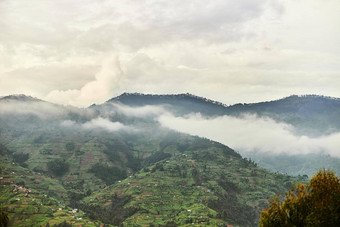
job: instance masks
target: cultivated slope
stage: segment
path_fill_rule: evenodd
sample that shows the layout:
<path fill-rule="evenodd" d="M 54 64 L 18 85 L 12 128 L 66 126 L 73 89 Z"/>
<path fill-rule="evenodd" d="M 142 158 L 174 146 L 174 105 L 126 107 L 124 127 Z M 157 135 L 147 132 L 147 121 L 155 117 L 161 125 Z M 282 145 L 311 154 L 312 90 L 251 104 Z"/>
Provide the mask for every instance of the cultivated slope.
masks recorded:
<path fill-rule="evenodd" d="M 203 223 L 213 225 L 231 224 L 242 226 L 256 226 L 260 211 L 274 194 L 283 191 L 294 182 L 303 180 L 279 174 L 274 174 L 257 167 L 253 162 L 242 158 L 239 154 L 224 145 L 205 139 L 178 133 L 161 127 L 151 115 L 136 116 L 122 113 L 113 105 L 110 110 L 99 107 L 86 109 L 64 107 L 37 100 L 28 102 L 22 97 L 18 100 L 0 100 L 0 136 L 3 147 L 1 158 L 1 199 L 3 210 L 8 211 L 12 226 L 27 226 L 31 223 L 50 224 L 57 224 L 63 221 L 79 223 L 100 222 L 113 225 L 125 224 L 129 226 L 155 223 L 161 226 L 195 224 Z M 34 194 L 14 194 L 19 186 L 33 190 Z M 48 207 L 48 211 L 39 212 L 37 201 Z M 76 216 L 71 212 L 71 208 L 81 208 Z"/>

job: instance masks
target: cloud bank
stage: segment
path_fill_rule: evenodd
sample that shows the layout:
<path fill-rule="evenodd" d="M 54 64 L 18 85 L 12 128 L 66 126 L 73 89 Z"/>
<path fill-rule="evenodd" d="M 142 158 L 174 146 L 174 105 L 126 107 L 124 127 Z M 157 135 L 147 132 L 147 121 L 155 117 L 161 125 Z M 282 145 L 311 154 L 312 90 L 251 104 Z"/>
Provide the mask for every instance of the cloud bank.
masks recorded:
<path fill-rule="evenodd" d="M 68 120 L 61 122 L 61 126 L 65 127 L 69 127 L 76 128 L 80 127 L 80 128 L 88 130 L 101 129 L 111 132 L 119 131 L 121 130 L 133 132 L 131 131 L 137 131 L 137 130 L 123 124 L 119 122 L 113 122 L 108 119 L 104 118 L 98 117 L 82 124 L 79 124 L 73 121 Z"/>
<path fill-rule="evenodd" d="M 89 122 L 82 124 L 82 127 L 86 129 L 93 129 L 100 128 L 110 131 L 126 130 L 131 129 L 119 122 L 111 122 L 110 120 L 102 118 L 98 118 L 94 119 Z"/>
<path fill-rule="evenodd" d="M 161 106 L 155 106 L 147 105 L 139 107 L 133 107 L 121 104 L 113 103 L 114 104 L 110 104 L 114 107 L 114 110 L 115 112 L 123 114 L 127 116 L 140 117 L 138 118 L 150 117 L 154 117 L 167 113 L 167 111 Z M 109 110 L 112 110 L 110 107 Z"/>
<path fill-rule="evenodd" d="M 39 102 L 25 102 L 11 101 L 9 102 L 0 102 L 0 115 L 27 114 L 32 114 L 44 119 L 50 117 L 59 116 L 63 113 L 59 107 L 49 103 Z"/>
<path fill-rule="evenodd" d="M 74 114 L 87 118 L 92 118 L 96 116 L 96 114 L 93 110 L 89 109 L 84 109 L 78 108 L 71 106 L 62 106 L 47 102 L 43 101 L 31 101 L 9 100 L 0 100 L 0 115 L 9 115 L 7 116 L 16 115 L 35 115 L 42 119 L 46 119 L 64 117 L 68 117 L 70 113 L 71 115 Z"/>
<path fill-rule="evenodd" d="M 238 151 L 252 152 L 253 151 L 274 154 L 294 154 L 323 153 L 328 154 L 334 157 L 340 157 L 340 133 L 330 135 L 316 138 L 311 138 L 304 136 L 297 136 L 292 133 L 293 129 L 292 126 L 283 123 L 279 123 L 269 118 L 259 118 L 253 115 L 245 115 L 241 118 L 237 118 L 226 116 L 210 119 L 204 118 L 199 115 L 192 115 L 187 118 L 177 117 L 169 115 L 164 115 L 159 118 L 159 122 L 165 127 L 182 132 L 208 138 L 225 144 Z"/>

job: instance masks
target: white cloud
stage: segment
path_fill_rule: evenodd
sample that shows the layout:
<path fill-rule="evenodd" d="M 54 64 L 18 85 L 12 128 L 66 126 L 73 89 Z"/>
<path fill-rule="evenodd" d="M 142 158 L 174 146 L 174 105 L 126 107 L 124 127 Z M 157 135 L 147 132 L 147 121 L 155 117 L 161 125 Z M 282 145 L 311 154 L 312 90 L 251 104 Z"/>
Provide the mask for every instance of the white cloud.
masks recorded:
<path fill-rule="evenodd" d="M 78 127 L 77 123 L 74 121 L 68 120 L 63 121 L 61 122 L 61 126 L 66 127 L 72 127 L 73 128 Z"/>
<path fill-rule="evenodd" d="M 159 116 L 159 115 L 167 113 L 167 111 L 161 106 L 155 106 L 147 105 L 139 107 L 131 107 L 126 105 L 114 103 L 110 105 L 112 105 L 115 109 L 114 110 L 127 116 L 141 117 L 141 118 L 145 117 L 154 116 Z"/>
<path fill-rule="evenodd" d="M 62 109 L 55 105 L 54 104 L 37 101 L 31 101 L 27 102 L 23 101 L 1 101 L 0 104 L 0 115 L 9 115 L 18 114 L 22 115 L 31 114 L 35 115 L 43 119 L 54 117 L 61 116 L 64 114 L 66 109 Z"/>
<path fill-rule="evenodd" d="M 75 122 L 70 120 L 62 121 L 60 125 L 64 127 L 79 128 L 90 130 L 97 129 L 101 129 L 112 132 L 122 130 L 132 132 L 138 131 L 137 130 L 123 124 L 119 122 L 113 122 L 108 119 L 100 117 L 98 117 L 82 124 L 79 124 Z"/>
<path fill-rule="evenodd" d="M 92 129 L 101 128 L 106 130 L 109 131 L 128 130 L 130 128 L 126 126 L 119 122 L 111 122 L 110 120 L 102 118 L 99 117 L 83 124 L 82 125 L 83 128 L 88 129 Z"/>
<path fill-rule="evenodd" d="M 120 68 L 119 62 L 117 58 L 113 57 L 105 61 L 102 67 L 100 72 L 95 75 L 95 80 L 89 82 L 79 89 L 60 90 L 56 90 L 52 91 L 47 95 L 46 100 L 53 102 L 79 106 L 88 106 L 94 103 L 100 103 L 105 101 L 113 96 L 114 90 L 119 88 L 120 82 L 119 82 L 123 74 Z"/>
<path fill-rule="evenodd" d="M 69 114 L 75 114 L 84 117 L 89 118 L 93 118 L 97 114 L 91 109 L 82 109 L 71 106 L 62 106 L 47 102 L 35 100 L 25 101 L 19 100 L 23 97 L 17 96 L 18 100 L 12 99 L 5 99 L 0 101 L 0 115 L 8 115 L 10 116 L 18 114 L 19 115 L 35 115 L 42 119 L 60 118 L 69 116 Z"/>
<path fill-rule="evenodd" d="M 177 93 L 189 92 L 227 103 L 260 101 L 279 98 L 293 94 L 304 94 L 309 93 L 340 97 L 340 23 L 340 2 L 336 0 L 285 1 L 277 0 L 225 0 L 209 1 L 197 0 L 179 1 L 152 0 L 140 1 L 131 0 L 114 2 L 107 0 L 60 1 L 44 0 L 28 1 L 22 0 L 2 0 L 0 4 L 0 95 L 15 93 L 25 93 L 60 103 L 83 106 L 104 101 L 122 91 L 152 93 Z M 114 52 L 120 58 L 119 67 L 103 67 L 103 71 L 111 77 L 94 76 L 100 69 L 101 62 Z"/>
<path fill-rule="evenodd" d="M 316 138 L 310 138 L 306 136 L 298 136 L 293 134 L 293 126 L 282 123 L 279 123 L 269 118 L 258 118 L 253 115 L 244 115 L 243 118 L 237 118 L 226 116 L 210 119 L 204 118 L 199 115 L 192 115 L 188 118 L 174 117 L 170 115 L 164 115 L 159 118 L 160 123 L 164 126 L 178 131 L 208 138 L 225 144 L 236 150 L 241 151 L 250 152 L 254 151 L 273 154 L 300 154 L 317 153 L 321 152 L 336 157 L 340 157 L 340 153 L 339 149 L 340 143 L 340 133 L 330 135 Z"/>

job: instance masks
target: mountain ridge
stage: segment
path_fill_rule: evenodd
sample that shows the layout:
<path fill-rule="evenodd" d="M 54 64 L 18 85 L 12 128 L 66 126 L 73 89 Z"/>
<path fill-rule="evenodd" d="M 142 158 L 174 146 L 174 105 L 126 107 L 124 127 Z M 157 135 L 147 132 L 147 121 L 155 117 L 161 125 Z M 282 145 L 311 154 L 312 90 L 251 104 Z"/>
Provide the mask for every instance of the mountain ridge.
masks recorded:
<path fill-rule="evenodd" d="M 114 102 L 119 101 L 126 101 L 126 98 L 142 97 L 143 98 L 165 99 L 184 98 L 195 100 L 200 100 L 198 101 L 214 104 L 223 107 L 229 108 L 235 106 L 248 106 L 259 105 L 278 102 L 280 101 L 289 100 L 295 98 L 302 99 L 306 98 L 321 99 L 335 101 L 340 101 L 340 98 L 328 96 L 311 94 L 297 95 L 293 94 L 282 98 L 272 100 L 256 102 L 242 103 L 236 103 L 228 105 L 222 102 L 217 101 L 200 96 L 189 93 L 167 94 L 153 94 L 133 92 L 134 93 L 127 92 L 122 93 L 122 94 L 109 99 L 103 103 L 99 104 L 93 103 L 89 107 L 93 105 L 96 106 L 102 105 L 106 103 Z M 34 97 L 29 95 L 21 94 L 12 94 L 10 95 L 0 96 L 0 100 L 8 100 L 31 101 L 43 101 L 48 102 L 48 101 Z M 143 105 L 142 103 L 138 105 Z M 56 103 L 50 102 L 56 104 Z"/>
<path fill-rule="evenodd" d="M 13 94 L 11 95 L 2 96 L 1 95 L 0 100 L 7 100 L 24 101 L 44 101 L 40 99 L 38 99 L 38 98 L 23 94 Z"/>
<path fill-rule="evenodd" d="M 242 156 L 227 146 L 207 139 L 178 132 L 162 127 L 156 119 L 140 116 L 130 115 L 111 103 L 95 106 L 95 110 L 88 114 L 89 109 L 74 109 L 55 104 L 52 109 L 45 104 L 31 105 L 31 101 L 17 101 L 17 96 L 5 99 L 13 102 L 12 108 L 5 113 L 0 112 L 1 183 L 0 192 L 0 202 L 10 217 L 12 226 L 26 226 L 36 222 L 43 226 L 49 224 L 60 224 L 63 218 L 72 223 L 88 223 L 97 221 L 109 225 L 148 225 L 169 226 L 173 224 L 188 226 L 204 224 L 215 226 L 231 225 L 238 226 L 257 226 L 260 211 L 265 207 L 269 199 L 277 193 L 285 191 L 293 183 L 305 181 L 305 178 L 273 173 L 257 166 L 255 162 Z M 206 99 L 186 94 L 174 96 L 168 95 L 166 99 L 174 102 L 165 107 L 182 116 L 187 112 L 206 110 L 205 114 L 214 114 L 216 109 L 221 110 L 216 114 L 225 114 L 224 109 L 229 108 L 213 103 L 207 104 Z M 141 97 L 151 104 L 154 97 L 135 94 L 126 94 L 111 102 L 115 103 L 131 97 L 133 102 L 135 97 Z M 124 131 L 114 126 L 119 123 L 139 130 Z M 15 193 L 18 189 L 26 191 L 32 189 L 35 194 L 27 198 L 25 193 Z M 49 209 L 37 214 L 40 208 L 41 204 L 50 204 Z M 16 111 L 34 106 L 34 111 Z M 7 102 L 0 102 L 1 107 L 6 108 Z M 75 207 L 81 210 L 73 215 Z M 138 111 L 130 107 L 129 111 Z M 19 99 L 26 100 L 22 95 Z"/>

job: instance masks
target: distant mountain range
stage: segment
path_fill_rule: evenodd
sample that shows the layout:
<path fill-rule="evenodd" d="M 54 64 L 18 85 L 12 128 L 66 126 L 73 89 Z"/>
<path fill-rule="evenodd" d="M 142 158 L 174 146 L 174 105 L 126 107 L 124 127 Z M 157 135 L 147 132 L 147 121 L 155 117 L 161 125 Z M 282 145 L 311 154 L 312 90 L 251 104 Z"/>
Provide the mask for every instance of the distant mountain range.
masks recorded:
<path fill-rule="evenodd" d="M 61 226 L 66 224 L 89 226 L 107 225 L 120 226 L 175 226 L 179 225 L 242 226 L 257 226 L 260 212 L 275 194 L 286 190 L 292 183 L 306 181 L 306 176 L 293 177 L 285 174 L 274 173 L 259 167 L 257 163 L 240 155 L 226 145 L 207 139 L 181 133 L 162 127 L 155 116 L 168 112 L 176 116 L 184 117 L 191 113 L 198 113 L 208 118 L 227 115 L 241 118 L 243 114 L 249 113 L 267 117 L 293 125 L 296 129 L 296 133 L 318 136 L 338 132 L 340 103 L 339 99 L 317 96 L 291 96 L 280 100 L 254 104 L 239 104 L 228 106 L 221 103 L 188 94 L 172 95 L 149 95 L 125 93 L 102 104 L 83 109 L 61 106 L 23 95 L 8 96 L 0 98 L 0 183 L 0 202 L 3 211 L 8 213 L 11 226 L 50 225 Z M 269 169 L 274 169 L 280 164 L 281 172 L 294 171 L 302 176 L 301 166 L 306 169 L 306 165 L 319 165 L 321 160 L 332 167 L 340 166 L 338 159 L 323 155 L 310 156 L 307 160 L 303 155 L 298 158 L 282 155 L 277 159 L 273 156 L 262 157 L 257 153 L 259 163 Z M 289 163 L 293 158 L 295 163 Z M 288 165 L 283 165 L 286 159 Z"/>
<path fill-rule="evenodd" d="M 205 116 L 212 117 L 224 115 L 239 116 L 246 113 L 255 114 L 259 116 L 266 116 L 292 125 L 296 127 L 298 132 L 313 136 L 320 135 L 329 134 L 340 130 L 340 99 L 330 97 L 314 95 L 307 95 L 301 96 L 293 95 L 279 100 L 256 103 L 244 104 L 237 104 L 228 106 L 221 103 L 190 94 L 166 95 L 156 95 L 133 93 L 125 93 L 108 101 L 108 103 L 121 103 L 130 106 L 161 105 L 170 105 L 167 109 L 177 115 L 182 115 L 192 113 L 200 113 Z"/>

